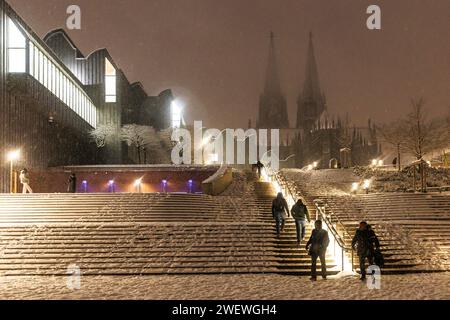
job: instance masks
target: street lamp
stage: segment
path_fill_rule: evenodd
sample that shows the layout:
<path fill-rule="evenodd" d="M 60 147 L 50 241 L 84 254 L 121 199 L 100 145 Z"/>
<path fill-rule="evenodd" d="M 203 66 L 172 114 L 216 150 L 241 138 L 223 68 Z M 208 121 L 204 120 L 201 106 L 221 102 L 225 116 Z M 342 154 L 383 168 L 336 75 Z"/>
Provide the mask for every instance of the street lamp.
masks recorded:
<path fill-rule="evenodd" d="M 14 161 L 18 160 L 20 156 L 20 150 L 15 150 L 8 153 L 7 158 L 10 163 L 10 192 L 13 193 L 16 191 L 14 185 L 15 187 L 14 178 L 15 178 L 14 173 Z"/>
<path fill-rule="evenodd" d="M 352 184 L 352 189 L 351 187 L 352 193 L 356 194 L 359 186 L 359 183 L 355 182 L 353 183 Z"/>
<path fill-rule="evenodd" d="M 366 192 L 367 195 L 369 192 L 370 185 L 370 181 L 369 179 L 365 179 L 364 182 L 363 187 Z"/>

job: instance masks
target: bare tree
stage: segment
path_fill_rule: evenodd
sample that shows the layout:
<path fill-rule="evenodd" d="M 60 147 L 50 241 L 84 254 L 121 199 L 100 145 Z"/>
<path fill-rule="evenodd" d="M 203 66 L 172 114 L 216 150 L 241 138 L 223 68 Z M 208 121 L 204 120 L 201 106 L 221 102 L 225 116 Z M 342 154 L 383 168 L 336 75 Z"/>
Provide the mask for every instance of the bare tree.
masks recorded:
<path fill-rule="evenodd" d="M 421 186 L 422 192 L 426 192 L 426 174 L 427 166 L 423 157 L 437 150 L 441 150 L 449 146 L 450 142 L 450 134 L 446 120 L 447 119 L 428 119 L 424 106 L 424 102 L 423 98 L 415 99 L 411 101 L 412 108 L 411 112 L 403 119 L 400 122 L 402 145 L 405 151 L 414 156 L 417 160 L 412 168 L 414 172 L 414 190 L 415 188 L 416 166 L 417 164 L 421 179 Z"/>
<path fill-rule="evenodd" d="M 396 149 L 397 153 L 397 157 L 398 171 L 402 170 L 401 169 L 401 153 L 405 150 L 403 145 L 404 141 L 403 127 L 401 119 L 381 126 L 376 127 L 380 135 L 381 140 Z"/>
<path fill-rule="evenodd" d="M 159 147 L 160 143 L 160 140 L 156 132 L 153 127 L 133 124 L 129 124 L 122 127 L 121 132 L 121 140 L 125 142 L 129 147 L 134 146 L 137 152 L 139 165 L 141 162 L 141 152 L 144 152 L 144 162 L 146 162 L 146 149 L 153 147 Z"/>
<path fill-rule="evenodd" d="M 90 131 L 89 134 L 90 138 L 95 142 L 98 148 L 102 148 L 106 146 L 108 138 L 109 138 L 114 135 L 115 131 L 114 127 L 111 125 L 108 124 L 104 125 L 100 125 L 96 128 Z"/>
<path fill-rule="evenodd" d="M 405 151 L 416 157 L 418 160 L 423 159 L 424 156 L 434 151 L 442 149 L 449 146 L 450 142 L 450 134 L 445 119 L 428 119 L 424 106 L 424 102 L 423 98 L 411 101 L 412 107 L 412 111 L 400 123 L 400 128 L 403 146 Z"/>

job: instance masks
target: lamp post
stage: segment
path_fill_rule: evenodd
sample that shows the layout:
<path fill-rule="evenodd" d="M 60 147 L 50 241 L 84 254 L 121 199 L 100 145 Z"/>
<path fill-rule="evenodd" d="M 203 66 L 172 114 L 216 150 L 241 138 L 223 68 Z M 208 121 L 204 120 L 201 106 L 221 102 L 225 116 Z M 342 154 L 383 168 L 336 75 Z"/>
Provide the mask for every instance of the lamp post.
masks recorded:
<path fill-rule="evenodd" d="M 20 152 L 19 150 L 15 150 L 8 153 L 7 157 L 9 162 L 10 162 L 10 193 L 15 193 L 16 191 L 14 180 L 15 180 L 14 171 L 14 161 L 18 160 L 18 159 L 20 156 Z"/>

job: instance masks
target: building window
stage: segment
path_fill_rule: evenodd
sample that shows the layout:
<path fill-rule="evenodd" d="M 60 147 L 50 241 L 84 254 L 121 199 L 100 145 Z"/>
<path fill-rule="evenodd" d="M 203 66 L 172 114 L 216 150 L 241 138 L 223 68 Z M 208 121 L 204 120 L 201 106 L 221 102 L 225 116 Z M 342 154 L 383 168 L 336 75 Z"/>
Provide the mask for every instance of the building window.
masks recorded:
<path fill-rule="evenodd" d="M 26 38 L 13 21 L 9 17 L 8 19 L 7 27 L 8 31 L 8 72 L 13 73 L 26 73 Z"/>
<path fill-rule="evenodd" d="M 116 70 L 110 61 L 106 58 L 105 59 L 105 102 L 109 103 L 113 103 L 117 101 L 116 90 Z"/>

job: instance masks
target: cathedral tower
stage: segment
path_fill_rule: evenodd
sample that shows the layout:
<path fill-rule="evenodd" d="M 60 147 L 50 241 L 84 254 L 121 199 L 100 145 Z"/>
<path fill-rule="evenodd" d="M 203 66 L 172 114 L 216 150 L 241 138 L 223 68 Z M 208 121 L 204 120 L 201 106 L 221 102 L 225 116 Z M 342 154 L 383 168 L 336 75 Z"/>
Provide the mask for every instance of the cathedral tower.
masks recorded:
<path fill-rule="evenodd" d="M 286 99 L 281 90 L 279 74 L 275 49 L 274 36 L 272 31 L 270 35 L 269 58 L 267 68 L 263 93 L 260 95 L 259 108 L 259 112 L 257 124 L 257 128 L 265 128 L 269 129 L 274 128 L 288 128 L 289 124 L 287 112 L 287 106 Z"/>
<path fill-rule="evenodd" d="M 308 48 L 305 79 L 302 92 L 300 94 L 297 101 L 297 128 L 302 129 L 306 132 L 313 130 L 315 124 L 320 118 L 323 113 L 326 109 L 326 102 L 325 97 L 321 90 L 319 80 L 317 65 L 314 52 L 313 39 L 312 33 L 310 31 L 309 38 L 309 44 Z"/>

